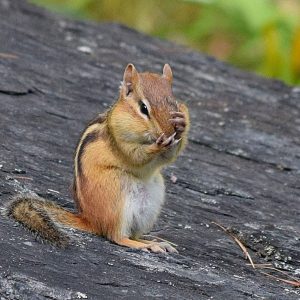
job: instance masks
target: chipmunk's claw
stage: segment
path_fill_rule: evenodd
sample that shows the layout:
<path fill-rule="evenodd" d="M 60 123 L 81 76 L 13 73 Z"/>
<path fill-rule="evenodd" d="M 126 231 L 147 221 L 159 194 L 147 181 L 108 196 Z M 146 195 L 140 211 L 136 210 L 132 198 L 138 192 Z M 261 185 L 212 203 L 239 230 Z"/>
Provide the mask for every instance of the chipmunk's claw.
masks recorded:
<path fill-rule="evenodd" d="M 171 145 L 170 146 L 172 147 L 177 145 L 182 139 L 183 138 L 178 138 L 180 139 L 174 139 Z"/>
<path fill-rule="evenodd" d="M 174 141 L 174 140 L 176 133 L 176 132 L 173 134 L 165 140 L 162 144 L 162 146 L 167 147 L 167 146 L 171 146 Z"/>
<path fill-rule="evenodd" d="M 156 143 L 157 145 L 161 145 L 163 143 L 165 134 L 163 132 L 158 138 L 156 141 Z"/>
<path fill-rule="evenodd" d="M 159 136 L 156 141 L 156 145 L 157 145 L 163 148 L 171 147 L 177 145 L 180 140 L 176 139 L 175 138 L 175 137 L 177 133 L 176 132 L 167 138 L 166 137 L 164 133 Z"/>

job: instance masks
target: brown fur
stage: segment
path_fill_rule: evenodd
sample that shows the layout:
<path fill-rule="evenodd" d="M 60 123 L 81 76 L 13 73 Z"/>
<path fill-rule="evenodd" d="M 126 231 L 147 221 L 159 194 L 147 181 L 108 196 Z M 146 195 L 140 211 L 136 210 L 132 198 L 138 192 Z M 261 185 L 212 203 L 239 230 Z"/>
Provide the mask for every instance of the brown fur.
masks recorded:
<path fill-rule="evenodd" d="M 182 104 L 178 105 L 172 93 L 172 73 L 169 66 L 165 65 L 163 75 L 148 73 L 137 73 L 133 65 L 129 65 L 125 71 L 119 99 L 109 111 L 99 115 L 91 121 L 83 133 L 77 147 L 74 160 L 74 170 L 73 195 L 79 214 L 74 214 L 48 201 L 23 197 L 11 203 L 8 214 L 42 237 L 60 246 L 65 246 L 68 239 L 64 232 L 59 228 L 58 223 L 71 227 L 101 235 L 119 244 L 137 248 L 141 247 L 143 243 L 130 240 L 126 237 L 121 236 L 122 215 L 125 197 L 122 185 L 122 178 L 130 177 L 145 180 L 160 171 L 163 166 L 175 159 L 186 143 L 187 139 L 187 130 L 182 134 L 182 138 L 174 151 L 166 151 L 155 143 L 157 139 L 163 132 L 168 137 L 175 132 L 174 126 L 170 123 L 171 112 L 178 111 L 183 112 L 188 126 L 189 122 L 188 109 Z M 140 100 L 147 102 L 149 106 L 149 116 L 147 117 L 140 112 Z"/>
<path fill-rule="evenodd" d="M 140 87 L 142 91 L 144 98 L 148 99 L 152 108 L 153 113 L 153 117 L 158 121 L 159 125 L 168 136 L 174 133 L 174 127 L 170 125 L 169 119 L 171 118 L 170 113 L 172 111 L 177 111 L 178 109 L 177 103 L 172 93 L 171 85 L 167 79 L 163 78 L 159 75 L 150 73 L 140 73 Z"/>

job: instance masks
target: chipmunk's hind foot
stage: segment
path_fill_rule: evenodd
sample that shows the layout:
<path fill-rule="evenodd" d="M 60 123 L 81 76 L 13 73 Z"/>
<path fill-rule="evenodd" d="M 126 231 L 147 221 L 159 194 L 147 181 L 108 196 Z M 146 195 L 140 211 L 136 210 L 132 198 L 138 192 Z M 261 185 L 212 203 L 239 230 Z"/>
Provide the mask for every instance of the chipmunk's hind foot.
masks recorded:
<path fill-rule="evenodd" d="M 119 245 L 135 249 L 138 249 L 146 252 L 161 253 L 178 253 L 178 251 L 172 246 L 169 243 L 165 242 L 159 242 L 146 240 L 140 239 L 134 239 L 124 238 L 122 239 L 114 242 Z"/>
<path fill-rule="evenodd" d="M 147 250 L 148 248 L 151 252 L 158 253 L 167 253 L 165 252 L 172 253 L 178 253 L 177 249 L 171 245 L 167 242 L 163 241 L 164 242 L 157 242 L 157 240 L 152 240 L 152 241 L 140 239 L 137 240 L 146 244 L 147 244 Z"/>

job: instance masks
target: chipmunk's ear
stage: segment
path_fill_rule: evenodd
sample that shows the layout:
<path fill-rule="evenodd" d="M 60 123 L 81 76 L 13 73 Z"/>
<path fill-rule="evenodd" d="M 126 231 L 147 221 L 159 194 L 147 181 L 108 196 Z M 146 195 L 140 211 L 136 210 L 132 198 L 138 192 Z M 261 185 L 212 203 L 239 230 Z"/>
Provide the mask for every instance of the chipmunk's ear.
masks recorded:
<path fill-rule="evenodd" d="M 128 64 L 124 72 L 123 79 L 122 89 L 124 93 L 124 96 L 128 96 L 131 92 L 133 92 L 134 87 L 138 84 L 139 79 L 139 75 L 136 69 L 133 64 Z"/>
<path fill-rule="evenodd" d="M 163 77 L 166 78 L 172 85 L 173 76 L 171 68 L 169 64 L 165 64 L 163 68 Z"/>

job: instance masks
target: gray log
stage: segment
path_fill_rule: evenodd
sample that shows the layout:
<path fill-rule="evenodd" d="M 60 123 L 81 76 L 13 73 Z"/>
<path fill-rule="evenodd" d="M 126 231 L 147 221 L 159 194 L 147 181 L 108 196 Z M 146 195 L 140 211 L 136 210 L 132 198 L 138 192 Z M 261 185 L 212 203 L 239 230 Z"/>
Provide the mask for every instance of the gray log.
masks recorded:
<path fill-rule="evenodd" d="M 248 266 L 242 252 L 227 234 L 210 222 L 215 221 L 231 229 L 248 248 L 255 262 L 269 262 L 299 277 L 300 269 L 299 213 L 300 183 L 300 89 L 243 72 L 209 57 L 171 43 L 152 38 L 117 24 L 96 24 L 66 19 L 19 0 L 0 0 L 0 207 L 4 206 L 11 197 L 20 192 L 33 192 L 73 209 L 69 188 L 71 182 L 74 148 L 86 123 L 99 112 L 103 111 L 117 99 L 119 85 L 125 65 L 131 61 L 141 71 L 161 72 L 164 63 L 170 63 L 174 73 L 174 91 L 177 97 L 187 102 L 190 109 L 192 124 L 188 147 L 176 163 L 165 170 L 167 185 L 167 203 L 152 233 L 178 244 L 179 254 L 165 256 L 138 252 L 117 246 L 101 238 L 79 232 L 73 232 L 75 242 L 64 251 L 36 240 L 32 234 L 5 217 L 0 217 L 0 299 L 103 299 L 140 299 L 144 298 L 183 299 L 299 299 L 300 291 L 266 276 Z"/>

